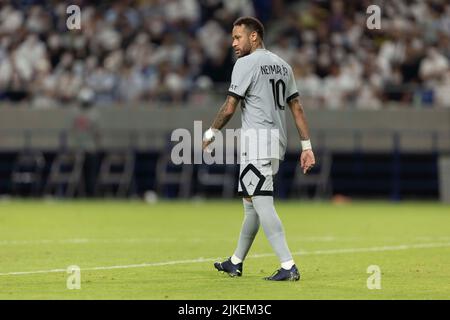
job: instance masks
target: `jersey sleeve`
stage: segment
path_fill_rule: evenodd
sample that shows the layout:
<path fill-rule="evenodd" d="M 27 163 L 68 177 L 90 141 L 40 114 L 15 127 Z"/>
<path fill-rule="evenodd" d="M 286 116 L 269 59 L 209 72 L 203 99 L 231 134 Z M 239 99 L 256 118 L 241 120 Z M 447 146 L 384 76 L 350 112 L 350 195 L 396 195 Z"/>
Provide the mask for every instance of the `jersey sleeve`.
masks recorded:
<path fill-rule="evenodd" d="M 252 64 L 245 59 L 241 59 L 243 58 L 237 60 L 233 68 L 231 79 L 231 83 L 227 94 L 233 96 L 239 99 L 243 99 L 247 90 L 250 86 L 252 82 L 254 73 L 252 69 Z"/>
<path fill-rule="evenodd" d="M 286 91 L 286 102 L 288 103 L 293 99 L 299 96 L 298 90 L 296 84 L 292 69 L 290 67 L 289 70 L 289 78 Z"/>

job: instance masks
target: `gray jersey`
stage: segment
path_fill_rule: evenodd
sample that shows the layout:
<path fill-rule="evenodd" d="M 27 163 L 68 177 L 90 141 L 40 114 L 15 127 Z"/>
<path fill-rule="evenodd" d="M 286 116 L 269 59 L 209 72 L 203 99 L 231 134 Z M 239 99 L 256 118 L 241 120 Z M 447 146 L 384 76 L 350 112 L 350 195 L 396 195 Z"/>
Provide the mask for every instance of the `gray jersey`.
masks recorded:
<path fill-rule="evenodd" d="M 275 158 L 283 160 L 286 149 L 287 141 L 285 110 L 289 101 L 298 96 L 298 92 L 291 67 L 282 59 L 273 53 L 265 49 L 257 49 L 253 53 L 238 59 L 233 69 L 231 83 L 228 94 L 241 99 L 242 122 L 241 137 L 241 158 L 248 160 L 271 158 Z"/>

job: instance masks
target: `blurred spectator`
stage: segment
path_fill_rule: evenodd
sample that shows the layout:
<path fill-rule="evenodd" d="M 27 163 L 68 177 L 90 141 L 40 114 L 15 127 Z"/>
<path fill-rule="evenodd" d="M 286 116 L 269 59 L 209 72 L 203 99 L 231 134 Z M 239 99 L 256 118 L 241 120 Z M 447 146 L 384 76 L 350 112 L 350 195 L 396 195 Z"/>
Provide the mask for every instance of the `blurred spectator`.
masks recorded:
<path fill-rule="evenodd" d="M 432 86 L 440 81 L 449 69 L 449 63 L 447 58 L 443 55 L 438 52 L 437 48 L 433 47 L 427 48 L 427 54 L 420 64 L 419 74 L 423 82 L 427 85 Z"/>
<path fill-rule="evenodd" d="M 74 103 L 106 105 L 116 102 L 128 103 L 137 101 L 178 103 L 207 101 L 199 96 L 211 90 L 226 91 L 235 59 L 230 47 L 232 23 L 239 16 L 256 14 L 266 25 L 266 46 L 293 66 L 299 89 L 305 102 L 305 107 L 338 109 L 348 107 L 379 109 L 388 104 L 383 102 L 396 102 L 408 105 L 425 104 L 448 107 L 450 44 L 450 4 L 444 0 L 406 0 L 379 2 L 382 12 L 381 30 L 366 29 L 366 9 L 370 2 L 355 0 L 307 1 L 257 0 L 164 0 L 138 1 L 128 0 L 94 3 L 87 1 L 75 1 L 81 8 L 81 30 L 67 30 L 66 23 L 69 2 L 5 1 L 0 8 L 0 99 L 16 102 L 27 101 L 34 107 L 70 106 Z"/>
<path fill-rule="evenodd" d="M 450 70 L 447 70 L 445 75 L 443 75 L 443 78 L 436 88 L 436 100 L 437 104 L 443 107 L 450 108 L 450 89 L 449 91 L 450 85 Z"/>

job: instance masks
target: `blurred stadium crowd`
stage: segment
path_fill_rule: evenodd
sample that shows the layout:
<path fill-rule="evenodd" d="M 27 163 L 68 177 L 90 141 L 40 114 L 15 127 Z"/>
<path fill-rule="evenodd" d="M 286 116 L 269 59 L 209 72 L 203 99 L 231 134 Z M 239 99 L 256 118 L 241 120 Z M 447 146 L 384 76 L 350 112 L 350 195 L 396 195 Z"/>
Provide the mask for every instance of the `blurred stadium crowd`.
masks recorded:
<path fill-rule="evenodd" d="M 279 55 L 293 66 L 299 90 L 304 98 L 306 108 L 383 108 L 392 102 L 407 106 L 450 107 L 450 3 L 444 0 L 346 1 L 212 0 L 88 1 L 28 1 L 4 1 L 0 8 L 0 101 L 27 102 L 34 107 L 54 107 L 80 102 L 105 106 L 115 102 L 190 102 L 192 92 L 220 90 L 226 92 L 235 58 L 232 53 L 230 33 L 234 19 L 243 15 L 258 16 L 266 26 L 266 47 Z M 381 30 L 370 30 L 366 27 L 367 7 L 373 3 L 381 6 Z M 76 3 L 81 9 L 81 30 L 68 30 L 66 7 Z"/>

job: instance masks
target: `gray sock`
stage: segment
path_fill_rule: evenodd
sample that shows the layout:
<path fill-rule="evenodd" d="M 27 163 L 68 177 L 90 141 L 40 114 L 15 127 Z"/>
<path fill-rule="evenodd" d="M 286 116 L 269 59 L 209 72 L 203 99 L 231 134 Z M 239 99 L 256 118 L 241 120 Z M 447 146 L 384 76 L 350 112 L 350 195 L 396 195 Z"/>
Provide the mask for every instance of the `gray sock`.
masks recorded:
<path fill-rule="evenodd" d="M 252 199 L 253 205 L 258 215 L 260 222 L 269 241 L 273 249 L 281 262 L 292 260 L 292 256 L 288 247 L 286 240 L 283 226 L 281 221 L 275 209 L 273 200 L 273 196 L 253 196 Z"/>
<path fill-rule="evenodd" d="M 242 260 L 244 260 L 249 250 L 258 231 L 260 223 L 257 213 L 254 208 L 252 202 L 243 199 L 244 213 L 245 213 L 243 222 L 237 247 L 234 254 L 237 257 Z"/>

